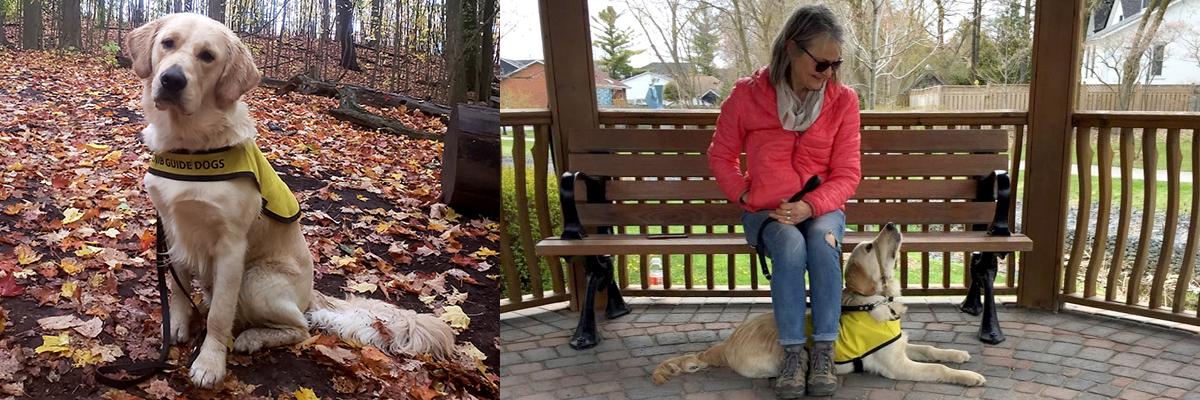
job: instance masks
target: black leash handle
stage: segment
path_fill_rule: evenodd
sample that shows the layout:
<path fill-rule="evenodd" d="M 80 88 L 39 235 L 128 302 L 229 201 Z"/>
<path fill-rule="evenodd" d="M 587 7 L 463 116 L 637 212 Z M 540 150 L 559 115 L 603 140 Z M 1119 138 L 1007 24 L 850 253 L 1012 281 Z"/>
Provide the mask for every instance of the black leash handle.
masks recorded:
<path fill-rule="evenodd" d="M 767 248 L 764 239 L 764 233 L 766 228 L 769 224 L 777 222 L 776 220 L 769 218 L 760 226 L 756 235 L 757 241 L 756 251 L 759 264 L 763 274 L 767 280 L 771 280 L 771 274 L 766 261 L 766 256 Z M 820 185 L 821 181 L 819 176 L 814 175 L 805 183 L 801 190 L 788 199 L 789 203 L 800 201 L 807 194 L 813 191 Z"/>

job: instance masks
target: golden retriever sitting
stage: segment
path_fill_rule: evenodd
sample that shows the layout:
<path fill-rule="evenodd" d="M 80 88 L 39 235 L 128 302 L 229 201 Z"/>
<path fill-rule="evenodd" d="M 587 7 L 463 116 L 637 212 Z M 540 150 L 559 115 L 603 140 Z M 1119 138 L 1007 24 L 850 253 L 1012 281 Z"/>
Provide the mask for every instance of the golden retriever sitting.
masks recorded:
<path fill-rule="evenodd" d="M 932 381 L 974 386 L 985 385 L 985 377 L 972 371 L 956 370 L 940 364 L 920 362 L 929 361 L 963 363 L 971 358 L 966 351 L 939 349 L 930 346 L 910 344 L 899 326 L 899 318 L 907 310 L 898 300 L 901 288 L 893 273 L 903 235 L 890 223 L 871 242 L 862 243 L 855 247 L 845 268 L 846 288 L 843 292 L 842 306 L 866 306 L 871 311 L 843 311 L 839 336 L 835 344 L 835 369 L 837 374 L 845 374 L 862 370 L 873 372 L 891 379 L 917 381 Z M 768 313 L 750 319 L 735 329 L 728 339 L 699 354 L 689 354 L 672 358 L 661 363 L 653 372 L 652 380 L 659 385 L 676 375 L 695 372 L 710 367 L 727 366 L 742 376 L 750 378 L 766 378 L 778 376 L 785 356 L 783 347 L 778 343 L 778 331 L 772 314 Z"/>
<path fill-rule="evenodd" d="M 172 338 L 177 344 L 189 340 L 189 321 L 193 314 L 189 293 L 193 276 L 202 284 L 207 305 L 207 334 L 189 371 L 193 384 L 204 387 L 215 387 L 226 375 L 226 351 L 254 352 L 267 347 L 295 344 L 309 337 L 309 322 L 345 338 L 369 343 L 392 353 L 429 353 L 443 357 L 454 347 L 453 329 L 434 316 L 401 309 L 377 300 L 354 298 L 346 300 L 325 296 L 313 289 L 313 259 L 301 232 L 299 203 L 255 145 L 256 126 L 240 96 L 257 86 L 261 76 L 247 47 L 226 26 L 199 14 L 172 14 L 142 25 L 127 36 L 125 47 L 133 60 L 133 71 L 144 81 L 142 103 L 149 125 L 141 132 L 144 143 L 155 154 L 143 182 L 163 225 L 170 259 L 185 288 L 173 283 L 170 304 Z"/>

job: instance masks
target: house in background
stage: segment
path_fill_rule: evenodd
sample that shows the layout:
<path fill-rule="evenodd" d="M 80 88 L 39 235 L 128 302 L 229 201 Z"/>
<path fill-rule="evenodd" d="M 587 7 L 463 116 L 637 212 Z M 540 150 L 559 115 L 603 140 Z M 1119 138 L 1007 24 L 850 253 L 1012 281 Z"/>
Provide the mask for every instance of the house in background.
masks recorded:
<path fill-rule="evenodd" d="M 501 107 L 510 109 L 521 108 L 547 108 L 549 105 L 547 93 L 546 72 L 544 63 L 540 60 L 511 60 L 502 58 L 500 63 L 501 71 L 500 81 L 501 101 Z"/>
<path fill-rule="evenodd" d="M 633 76 L 622 81 L 629 88 L 627 92 L 630 105 L 643 106 L 650 108 L 662 108 L 668 105 L 675 105 L 671 101 L 665 98 L 666 86 L 673 83 L 673 79 L 665 73 L 649 70 L 640 74 Z M 722 84 L 721 80 L 715 77 L 704 75 L 692 76 L 692 87 L 696 93 L 695 97 L 683 101 L 680 105 L 687 106 L 711 107 L 719 105 L 722 98 L 721 91 Z M 653 63 L 642 68 L 649 69 L 659 63 Z"/>
<path fill-rule="evenodd" d="M 613 78 L 607 73 L 596 67 L 595 70 L 595 88 L 598 107 L 603 108 L 625 107 L 628 105 L 627 96 L 627 91 L 628 87 L 620 81 Z"/>
<path fill-rule="evenodd" d="M 1200 33 L 1200 0 L 1175 0 L 1170 2 L 1165 12 L 1157 37 L 1163 39 L 1154 42 L 1146 52 L 1142 61 L 1142 75 L 1137 81 L 1154 85 L 1177 85 L 1200 84 L 1200 54 L 1192 47 L 1200 44 L 1194 42 Z M 1149 0 L 1101 0 L 1089 20 L 1090 24 L 1084 44 L 1085 49 L 1082 75 L 1086 84 L 1105 84 L 1116 85 L 1119 81 L 1117 71 L 1104 64 L 1114 64 L 1119 68 L 1127 47 L 1132 40 Z"/>
<path fill-rule="evenodd" d="M 625 79 L 621 81 L 627 88 L 627 97 L 629 105 L 642 106 L 648 106 L 647 98 L 649 94 L 651 102 L 655 103 L 660 107 L 649 107 L 652 108 L 661 108 L 661 97 L 666 84 L 671 80 L 667 75 L 657 72 L 647 71 Z"/>

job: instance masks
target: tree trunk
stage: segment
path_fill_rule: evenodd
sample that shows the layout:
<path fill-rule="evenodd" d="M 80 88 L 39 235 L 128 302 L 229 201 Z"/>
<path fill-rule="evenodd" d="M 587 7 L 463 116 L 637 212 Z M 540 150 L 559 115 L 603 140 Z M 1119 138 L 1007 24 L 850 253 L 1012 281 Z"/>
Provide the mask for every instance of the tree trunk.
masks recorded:
<path fill-rule="evenodd" d="M 330 11 L 329 0 L 321 0 L 322 11 L 321 32 L 319 36 L 319 41 L 318 64 L 316 78 L 323 79 L 325 62 L 326 58 L 331 27 L 330 20 Z"/>
<path fill-rule="evenodd" d="M 130 19 L 132 27 L 136 27 L 140 26 L 145 23 L 144 0 L 139 0 L 132 3 L 131 6 L 131 19 Z"/>
<path fill-rule="evenodd" d="M 353 33 L 352 29 L 353 25 L 353 0 L 336 0 L 337 39 L 342 46 L 340 62 L 340 67 L 354 71 L 363 71 L 356 60 L 356 52 Z"/>
<path fill-rule="evenodd" d="M 1153 0 L 1143 11 L 1128 52 L 1123 61 L 1119 87 L 1117 110 L 1129 110 L 1132 104 L 1133 94 L 1138 82 L 1141 71 L 1141 60 L 1147 49 L 1151 46 L 1163 19 L 1165 12 L 1170 0 Z"/>
<path fill-rule="evenodd" d="M 23 0 L 22 46 L 25 50 L 42 49 L 41 40 L 43 35 L 42 22 L 42 0 Z"/>
<path fill-rule="evenodd" d="M 480 33 L 481 44 L 479 53 L 480 59 L 476 89 L 477 101 L 487 101 L 490 96 L 492 82 L 494 79 L 494 56 L 495 50 L 493 30 L 497 12 L 495 0 L 482 0 L 481 4 Z"/>
<path fill-rule="evenodd" d="M 226 8 L 225 0 L 207 0 L 208 6 L 207 14 L 210 18 L 222 23 L 225 23 L 225 6 Z"/>
<path fill-rule="evenodd" d="M 9 45 L 7 41 L 4 18 L 4 12 L 0 11 L 0 47 L 8 47 Z"/>
<path fill-rule="evenodd" d="M 982 0 L 974 0 L 973 18 L 972 27 L 972 43 L 970 69 L 970 75 L 973 83 L 978 83 L 979 77 L 978 68 L 978 64 L 980 41 L 980 32 L 982 5 Z"/>
<path fill-rule="evenodd" d="M 452 108 L 466 101 L 468 86 L 466 80 L 466 69 L 464 56 L 463 29 L 463 0 L 447 0 L 445 17 L 446 23 L 446 60 L 447 70 L 450 74 L 450 82 L 449 103 Z"/>
<path fill-rule="evenodd" d="M 382 0 L 372 0 L 372 18 L 370 26 L 371 32 L 371 38 L 370 43 L 372 47 L 377 46 L 382 37 L 382 24 L 383 2 Z"/>
<path fill-rule="evenodd" d="M 78 50 L 82 48 L 81 43 L 81 21 L 80 0 L 62 0 L 61 5 L 62 9 L 61 14 L 62 19 L 60 32 L 59 47 L 64 49 L 71 48 Z"/>

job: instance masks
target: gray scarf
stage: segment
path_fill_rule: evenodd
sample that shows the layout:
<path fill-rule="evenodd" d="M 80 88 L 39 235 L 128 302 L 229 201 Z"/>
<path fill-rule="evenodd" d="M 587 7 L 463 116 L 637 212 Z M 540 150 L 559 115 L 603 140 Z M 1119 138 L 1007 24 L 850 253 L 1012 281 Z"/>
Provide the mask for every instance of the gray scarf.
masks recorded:
<path fill-rule="evenodd" d="M 818 91 L 809 91 L 804 99 L 800 99 L 795 93 L 787 82 L 781 82 L 775 85 L 777 97 L 777 108 L 781 124 L 783 129 L 802 132 L 808 129 L 818 117 L 824 99 L 825 87 Z"/>

